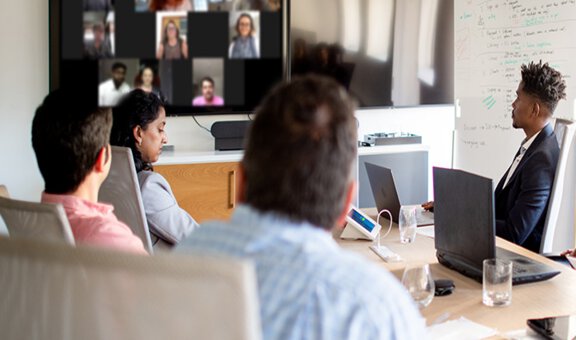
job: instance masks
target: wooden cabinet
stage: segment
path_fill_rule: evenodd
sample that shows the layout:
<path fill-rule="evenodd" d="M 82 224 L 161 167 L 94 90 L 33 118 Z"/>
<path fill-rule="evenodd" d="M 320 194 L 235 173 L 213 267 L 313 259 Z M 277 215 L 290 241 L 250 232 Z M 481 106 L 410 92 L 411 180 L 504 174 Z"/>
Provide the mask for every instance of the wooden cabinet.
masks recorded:
<path fill-rule="evenodd" d="M 191 215 L 196 221 L 200 223 L 206 220 L 215 219 L 228 219 L 235 207 L 236 193 L 236 177 L 239 162 L 215 162 L 213 163 L 179 164 L 167 165 L 157 165 L 154 167 L 155 171 L 164 176 L 170 184 L 179 205 Z"/>

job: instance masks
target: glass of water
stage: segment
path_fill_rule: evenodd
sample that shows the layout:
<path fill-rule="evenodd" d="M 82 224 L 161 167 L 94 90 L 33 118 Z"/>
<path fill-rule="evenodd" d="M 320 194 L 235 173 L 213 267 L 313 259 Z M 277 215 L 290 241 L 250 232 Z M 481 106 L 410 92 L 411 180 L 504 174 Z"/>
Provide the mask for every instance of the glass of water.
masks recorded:
<path fill-rule="evenodd" d="M 512 263 L 510 260 L 500 259 L 485 259 L 483 262 L 483 303 L 488 306 L 507 306 L 511 304 L 512 298 Z"/>
<path fill-rule="evenodd" d="M 402 206 L 400 210 L 399 217 L 399 222 L 400 242 L 405 244 L 407 243 L 411 243 L 415 240 L 417 224 L 416 213 L 416 206 Z"/>
<path fill-rule="evenodd" d="M 430 269 L 428 264 L 414 264 L 406 266 L 401 281 L 419 307 L 419 308 L 423 308 L 429 305 L 434 297 L 435 285 L 431 275 Z"/>

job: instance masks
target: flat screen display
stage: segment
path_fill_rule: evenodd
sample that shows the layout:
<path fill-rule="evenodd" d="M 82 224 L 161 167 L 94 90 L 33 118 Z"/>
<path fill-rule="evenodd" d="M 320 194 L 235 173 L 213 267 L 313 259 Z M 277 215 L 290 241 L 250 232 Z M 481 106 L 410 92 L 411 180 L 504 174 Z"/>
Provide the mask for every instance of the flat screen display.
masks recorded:
<path fill-rule="evenodd" d="M 167 101 L 167 114 L 205 114 L 251 112 L 273 85 L 284 78 L 284 4 L 280 0 L 51 0 L 50 26 L 51 30 L 51 87 L 72 87 L 84 89 L 100 107 L 114 107 L 123 95 L 135 87 L 155 93 Z"/>

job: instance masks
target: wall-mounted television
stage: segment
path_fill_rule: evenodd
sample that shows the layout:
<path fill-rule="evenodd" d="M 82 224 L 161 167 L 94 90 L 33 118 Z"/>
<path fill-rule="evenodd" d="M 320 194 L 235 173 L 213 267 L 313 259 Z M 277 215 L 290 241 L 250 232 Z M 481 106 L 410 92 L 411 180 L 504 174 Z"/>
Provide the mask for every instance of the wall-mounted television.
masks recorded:
<path fill-rule="evenodd" d="M 163 96 L 167 103 L 166 110 L 169 115 L 185 115 L 251 112 L 270 88 L 285 77 L 286 19 L 285 0 L 54 0 L 50 0 L 50 88 L 72 87 L 86 91 L 99 106 L 114 107 L 124 93 L 137 87 Z"/>
<path fill-rule="evenodd" d="M 453 68 L 454 42 L 454 0 L 290 0 L 290 76 L 309 72 L 323 74 L 333 77 L 349 90 L 362 108 L 390 106 L 398 107 L 428 104 L 453 104 L 454 72 Z"/>

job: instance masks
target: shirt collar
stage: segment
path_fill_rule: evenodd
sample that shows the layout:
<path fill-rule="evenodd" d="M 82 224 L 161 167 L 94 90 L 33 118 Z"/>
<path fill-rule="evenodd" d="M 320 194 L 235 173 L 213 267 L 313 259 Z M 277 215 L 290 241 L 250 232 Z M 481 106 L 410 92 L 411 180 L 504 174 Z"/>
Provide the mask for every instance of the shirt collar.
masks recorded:
<path fill-rule="evenodd" d="M 531 145 L 537 137 L 547 125 L 545 127 L 540 130 L 529 139 L 528 140 L 524 139 L 521 146 L 524 150 L 524 151 L 528 150 Z"/>
<path fill-rule="evenodd" d="M 45 203 L 58 203 L 62 205 L 66 211 L 78 211 L 85 212 L 92 211 L 102 215 L 107 215 L 111 213 L 114 209 L 112 205 L 96 202 L 91 202 L 87 200 L 71 195 L 59 194 L 51 194 L 44 192 L 42 194 L 41 201 Z"/>
<path fill-rule="evenodd" d="M 297 244 L 307 251 L 316 251 L 320 249 L 338 248 L 330 232 L 306 222 L 294 222 L 284 215 L 273 212 L 261 212 L 247 205 L 239 204 L 235 210 L 230 220 L 230 224 L 236 227 L 240 226 L 246 230 L 258 240 L 251 244 L 251 250 L 279 242 L 283 242 Z"/>

